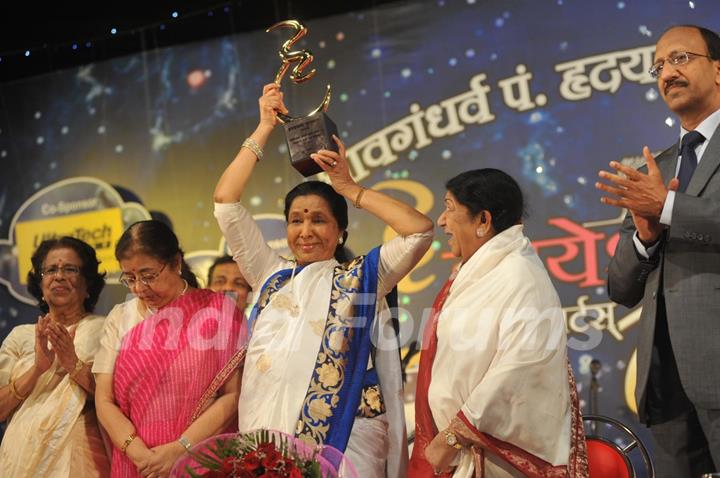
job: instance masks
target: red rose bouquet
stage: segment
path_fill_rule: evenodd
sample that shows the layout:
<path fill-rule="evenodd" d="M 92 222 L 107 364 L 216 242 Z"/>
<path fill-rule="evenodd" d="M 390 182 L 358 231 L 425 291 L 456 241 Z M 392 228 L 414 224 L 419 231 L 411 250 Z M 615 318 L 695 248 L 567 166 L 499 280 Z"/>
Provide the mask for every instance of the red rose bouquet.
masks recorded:
<path fill-rule="evenodd" d="M 311 447 L 294 437 L 277 431 L 259 430 L 255 432 L 219 435 L 201 442 L 175 464 L 171 474 L 172 477 L 211 478 L 327 478 L 356 477 L 357 475 L 352 465 L 339 451 L 331 447 Z"/>

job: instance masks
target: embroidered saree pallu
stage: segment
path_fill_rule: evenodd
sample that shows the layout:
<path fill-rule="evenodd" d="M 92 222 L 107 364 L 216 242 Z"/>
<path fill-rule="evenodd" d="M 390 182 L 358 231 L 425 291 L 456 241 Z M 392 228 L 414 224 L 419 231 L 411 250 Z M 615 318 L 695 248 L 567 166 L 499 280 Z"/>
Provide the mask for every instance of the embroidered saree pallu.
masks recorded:
<path fill-rule="evenodd" d="M 365 478 L 384 477 L 406 477 L 407 446 L 402 397 L 402 379 L 399 349 L 386 299 L 390 292 L 421 258 L 432 241 L 432 231 L 395 237 L 363 256 L 342 264 L 334 259 L 313 262 L 300 267 L 294 262 L 281 257 L 269 247 L 248 211 L 240 203 L 216 204 L 215 215 L 235 260 L 254 290 L 259 291 L 258 302 L 251 316 L 252 332 L 243 373 L 238 419 L 240 433 L 261 429 L 276 430 L 296 436 L 311 445 L 330 445 L 342 451 L 355 465 L 359 475 Z"/>
<path fill-rule="evenodd" d="M 310 444 L 329 445 L 341 451 L 345 450 L 356 416 L 374 417 L 384 411 L 377 374 L 374 368 L 367 369 L 372 347 L 371 334 L 375 318 L 377 282 L 377 265 L 380 249 L 376 248 L 366 257 L 362 256 L 347 264 L 333 266 L 330 298 L 324 321 L 317 310 L 310 314 L 318 314 L 318 319 L 311 327 L 320 338 L 319 349 L 314 350 L 312 371 L 295 428 L 295 436 Z M 292 276 L 305 274 L 304 268 L 299 267 L 294 270 L 284 269 L 271 276 L 263 287 L 253 315 L 259 318 L 270 304 L 277 310 L 284 310 L 292 318 L 299 315 L 299 307 L 292 298 L 280 291 L 289 284 Z"/>

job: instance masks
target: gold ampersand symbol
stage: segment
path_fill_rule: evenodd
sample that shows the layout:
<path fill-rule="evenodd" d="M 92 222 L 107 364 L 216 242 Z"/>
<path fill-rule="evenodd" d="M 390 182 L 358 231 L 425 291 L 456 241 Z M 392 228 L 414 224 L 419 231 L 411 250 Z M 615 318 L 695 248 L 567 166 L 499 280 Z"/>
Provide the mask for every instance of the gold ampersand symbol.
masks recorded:
<path fill-rule="evenodd" d="M 286 20 L 277 23 L 268 28 L 265 32 L 270 32 L 279 28 L 289 28 L 295 31 L 294 35 L 283 43 L 282 47 L 278 53 L 282 62 L 273 82 L 279 86 L 285 74 L 292 64 L 296 63 L 290 75 L 290 79 L 295 83 L 298 84 L 311 79 L 316 74 L 316 68 L 306 73 L 304 71 L 314 59 L 312 52 L 308 49 L 300 50 L 292 50 L 293 45 L 307 34 L 308 29 L 297 20 Z M 311 116 L 321 111 L 327 111 L 331 97 L 331 87 L 328 83 L 324 97 L 320 105 L 310 112 L 306 117 Z M 278 119 L 283 123 L 289 122 L 297 118 L 277 112 Z"/>

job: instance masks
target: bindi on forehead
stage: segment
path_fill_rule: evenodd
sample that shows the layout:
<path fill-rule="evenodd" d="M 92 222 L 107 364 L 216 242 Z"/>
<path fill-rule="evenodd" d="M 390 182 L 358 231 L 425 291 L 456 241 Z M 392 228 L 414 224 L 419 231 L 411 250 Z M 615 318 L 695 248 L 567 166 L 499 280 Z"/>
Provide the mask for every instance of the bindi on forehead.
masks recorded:
<path fill-rule="evenodd" d="M 65 248 L 57 248 L 49 251 L 44 259 L 43 263 L 47 265 L 52 264 L 64 264 L 62 263 L 74 264 L 79 258 L 74 250 Z"/>
<path fill-rule="evenodd" d="M 309 209 L 304 209 L 303 212 L 307 214 L 308 212 L 309 214 Z"/>

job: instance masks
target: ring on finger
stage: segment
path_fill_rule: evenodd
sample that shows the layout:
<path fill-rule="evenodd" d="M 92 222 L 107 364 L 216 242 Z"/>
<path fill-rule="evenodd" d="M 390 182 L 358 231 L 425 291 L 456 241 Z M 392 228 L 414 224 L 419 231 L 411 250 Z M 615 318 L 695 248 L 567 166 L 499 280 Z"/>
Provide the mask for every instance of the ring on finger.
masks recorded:
<path fill-rule="evenodd" d="M 335 167 L 337 165 L 337 161 L 335 160 L 334 159 L 330 165 L 333 167 Z"/>

